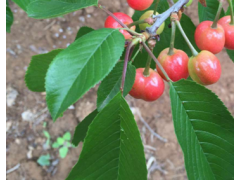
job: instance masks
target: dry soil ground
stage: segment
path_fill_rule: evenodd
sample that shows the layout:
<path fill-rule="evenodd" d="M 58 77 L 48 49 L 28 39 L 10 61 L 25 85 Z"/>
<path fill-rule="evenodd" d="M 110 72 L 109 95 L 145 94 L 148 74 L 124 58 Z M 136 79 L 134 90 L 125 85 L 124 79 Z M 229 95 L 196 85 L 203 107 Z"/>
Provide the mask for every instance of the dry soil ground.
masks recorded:
<path fill-rule="evenodd" d="M 26 88 L 24 81 L 25 72 L 32 56 L 37 54 L 46 52 L 58 48 L 64 48 L 73 41 L 78 30 L 82 26 L 89 26 L 97 29 L 104 26 L 104 19 L 108 16 L 103 12 L 96 8 L 89 8 L 72 13 L 63 17 L 53 19 L 39 20 L 28 18 L 24 11 L 11 2 L 10 6 L 14 13 L 15 20 L 10 34 L 7 34 L 6 44 L 7 48 L 7 110 L 7 137 L 6 141 L 7 171 L 20 163 L 20 166 L 14 171 L 6 175 L 8 180 L 61 180 L 65 179 L 71 168 L 77 161 L 81 151 L 82 143 L 79 147 L 70 149 L 67 157 L 63 159 L 59 158 L 57 150 L 51 149 L 47 149 L 42 146 L 46 140 L 43 134 L 44 129 L 50 133 L 52 142 L 54 141 L 65 132 L 69 131 L 73 134 L 75 126 L 87 115 L 95 108 L 96 98 L 96 87 L 92 89 L 70 109 L 65 112 L 63 117 L 58 119 L 57 123 L 53 123 L 46 109 L 45 97 L 45 93 L 33 93 Z M 180 146 L 178 145 L 173 126 L 170 105 L 168 89 L 170 89 L 166 83 L 167 89 L 162 97 L 158 101 L 151 103 L 146 103 L 140 100 L 135 100 L 128 95 L 127 99 L 130 105 L 134 109 L 139 108 L 144 119 L 157 133 L 168 140 L 167 144 L 161 141 L 152 136 L 136 115 L 136 119 L 145 145 L 146 158 L 149 163 L 152 160 L 156 159 L 151 167 L 160 167 L 160 169 L 152 172 L 149 178 L 154 180 L 167 179 L 176 180 L 187 179 L 184 167 L 184 161 Z M 218 95 L 233 114 L 234 102 L 234 65 L 228 57 L 225 51 L 218 55 L 222 65 L 222 77 L 218 83 L 208 87 Z M 133 15 L 133 10 L 127 7 L 126 0 L 102 0 L 101 3 L 107 6 L 111 12 L 120 11 Z M 42 167 L 36 162 L 39 156 L 50 153 L 52 165 L 48 167 Z M 195 1 L 191 7 L 186 12 L 193 20 L 196 25 L 198 23 L 197 16 L 197 1 Z M 47 122 L 47 126 L 43 128 L 43 122 Z"/>

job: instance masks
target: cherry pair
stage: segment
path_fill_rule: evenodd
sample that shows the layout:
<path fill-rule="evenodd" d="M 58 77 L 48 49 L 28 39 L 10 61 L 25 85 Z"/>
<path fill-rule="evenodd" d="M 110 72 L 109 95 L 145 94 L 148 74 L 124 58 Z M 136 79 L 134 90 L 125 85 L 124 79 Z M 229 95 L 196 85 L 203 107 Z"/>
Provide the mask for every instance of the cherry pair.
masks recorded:
<path fill-rule="evenodd" d="M 172 81 L 177 81 L 181 79 L 187 79 L 190 73 L 190 75 L 192 79 L 200 84 L 205 85 L 210 85 L 215 83 L 220 79 L 221 73 L 221 65 L 218 59 L 215 55 L 208 51 L 204 50 L 199 53 L 195 56 L 193 56 L 189 59 L 186 53 L 181 50 L 176 50 L 175 48 L 172 55 L 168 55 L 169 47 L 161 52 L 158 58 L 159 61 L 162 66 Z M 160 75 L 166 80 L 166 79 L 163 74 L 157 65 L 157 70 Z"/>
<path fill-rule="evenodd" d="M 222 18 L 221 18 L 215 26 L 213 26 L 213 22 L 211 21 L 204 21 L 197 26 L 195 33 L 195 41 L 200 50 L 207 50 L 213 53 L 214 54 L 216 54 L 222 51 L 224 47 L 228 49 L 233 50 L 234 48 L 234 25 L 230 25 L 231 20 L 231 16 L 226 16 Z"/>

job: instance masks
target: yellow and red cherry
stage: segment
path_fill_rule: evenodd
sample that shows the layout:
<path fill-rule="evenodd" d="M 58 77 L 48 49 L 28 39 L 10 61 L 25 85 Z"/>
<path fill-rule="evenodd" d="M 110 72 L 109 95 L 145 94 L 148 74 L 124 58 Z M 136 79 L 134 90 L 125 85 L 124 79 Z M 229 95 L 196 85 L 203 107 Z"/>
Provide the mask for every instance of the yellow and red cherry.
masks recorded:
<path fill-rule="evenodd" d="M 160 75 L 158 73 L 151 69 L 149 69 L 149 74 L 150 75 L 146 76 L 143 74 L 144 70 L 144 68 L 138 68 L 136 71 L 136 75 L 134 84 L 130 92 L 129 93 L 131 96 L 137 99 L 142 99 L 149 102 L 157 100 L 159 98 L 160 98 L 164 91 L 165 87 L 164 82 Z"/>
<path fill-rule="evenodd" d="M 143 20 L 149 18 L 153 15 L 154 11 L 152 10 L 148 10 L 150 11 L 147 11 L 141 16 L 139 20 Z M 140 30 L 145 31 L 147 27 L 151 27 L 152 26 L 147 23 L 141 23 L 143 24 L 139 24 L 139 26 Z M 158 29 L 156 33 L 156 34 L 160 35 L 163 31 L 165 26 L 165 22 L 162 23 L 162 24 Z M 157 16 L 159 13 L 156 13 Z"/>
<path fill-rule="evenodd" d="M 223 28 L 225 32 L 225 47 L 228 49 L 233 50 L 234 48 L 234 25 L 232 25 L 230 24 L 231 20 L 231 16 L 230 15 L 228 16 L 222 17 L 218 22 Z"/>
<path fill-rule="evenodd" d="M 216 29 L 212 27 L 213 22 L 211 21 L 202 21 L 197 27 L 195 33 L 195 40 L 196 44 L 200 50 L 206 50 L 211 52 L 214 54 L 221 52 L 224 47 L 225 41 L 225 33 L 223 27 L 219 24 L 216 25 Z"/>
<path fill-rule="evenodd" d="M 122 28 L 122 27 L 113 17 L 109 16 L 108 16 L 105 22 L 105 28 L 114 28 L 114 29 L 118 28 Z M 117 13 L 113 13 L 122 23 L 128 25 L 126 24 L 131 24 L 133 21 L 131 17 L 121 12 L 115 12 Z M 131 39 L 132 37 L 132 35 L 128 32 L 125 30 L 118 30 L 124 35 L 125 39 Z M 129 29 L 134 30 L 136 29 L 136 26 L 133 26 Z"/>
<path fill-rule="evenodd" d="M 169 52 L 169 48 L 166 48 L 159 54 L 158 59 L 159 62 L 162 66 L 168 75 L 171 80 L 175 82 L 180 80 L 181 79 L 187 79 L 189 75 L 188 68 L 188 64 L 189 58 L 187 54 L 184 51 L 180 50 L 174 48 L 170 56 Z M 158 66 L 156 66 L 156 68 L 158 72 L 163 79 L 167 81 L 167 80 L 162 72 Z"/>
<path fill-rule="evenodd" d="M 217 57 L 209 51 L 203 50 L 196 56 L 191 57 L 189 60 L 188 66 L 190 77 L 195 81 L 200 84 L 205 85 L 210 85 L 215 83 L 220 79 L 221 73 L 221 65 Z"/>
<path fill-rule="evenodd" d="M 145 10 L 149 8 L 153 2 L 153 0 L 127 0 L 129 6 L 135 10 L 141 11 Z"/>

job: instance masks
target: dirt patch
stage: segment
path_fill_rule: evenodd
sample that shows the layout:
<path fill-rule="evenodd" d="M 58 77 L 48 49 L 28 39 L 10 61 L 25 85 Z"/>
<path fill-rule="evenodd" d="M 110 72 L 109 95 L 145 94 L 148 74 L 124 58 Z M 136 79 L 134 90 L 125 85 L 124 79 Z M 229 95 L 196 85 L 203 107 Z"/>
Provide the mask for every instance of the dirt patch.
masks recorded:
<path fill-rule="evenodd" d="M 43 130 L 47 130 L 51 136 L 51 141 L 55 141 L 57 137 L 62 136 L 64 132 L 70 131 L 73 136 L 74 129 L 78 122 L 82 120 L 88 113 L 95 109 L 96 105 L 96 87 L 89 91 L 84 97 L 65 112 L 63 117 L 58 119 L 57 123 L 53 123 L 46 109 L 45 97 L 45 93 L 35 93 L 28 90 L 25 85 L 24 80 L 25 72 L 32 56 L 40 53 L 44 53 L 57 48 L 64 48 L 74 41 L 76 33 L 81 26 L 89 26 L 96 29 L 104 26 L 104 20 L 107 16 L 104 12 L 92 7 L 72 13 L 60 18 L 41 20 L 31 19 L 19 8 L 11 2 L 10 6 L 14 13 L 15 20 L 13 25 L 11 34 L 7 34 L 6 47 L 7 45 L 7 86 L 13 94 L 11 94 L 11 105 L 7 107 L 7 145 L 6 149 L 7 161 L 7 169 L 10 169 L 20 163 L 20 167 L 11 173 L 7 174 L 7 179 L 12 180 L 26 179 L 27 180 L 60 180 L 66 178 L 70 170 L 77 161 L 80 153 L 82 144 L 76 148 L 71 148 L 66 158 L 62 159 L 60 158 L 56 149 L 44 149 L 44 144 L 47 140 L 43 134 Z M 138 108 L 146 122 L 160 135 L 168 140 L 167 144 L 161 141 L 152 136 L 136 115 L 136 119 L 146 148 L 146 156 L 147 160 L 156 158 L 156 162 L 162 170 L 152 172 L 150 179 L 154 180 L 165 179 L 174 179 L 176 180 L 187 179 L 184 167 L 184 161 L 180 146 L 178 145 L 173 126 L 171 112 L 169 95 L 168 91 L 169 87 L 166 83 L 166 90 L 163 96 L 158 101 L 151 103 L 146 103 L 140 100 L 136 100 L 127 95 L 127 100 L 132 108 Z M 208 87 L 220 97 L 233 115 L 234 111 L 234 66 L 224 50 L 223 52 L 218 54 L 222 66 L 222 76 L 219 82 L 215 85 Z M 125 0 L 115 1 L 105 0 L 100 3 L 109 7 L 109 11 L 121 11 L 129 14 L 133 14 L 133 10 L 128 7 Z M 52 166 L 43 168 L 36 162 L 39 156 L 50 153 Z M 191 17 L 196 25 L 198 23 L 197 16 L 197 1 L 191 6 L 195 8 L 186 11 Z M 43 127 L 43 122 L 47 122 L 46 127 Z"/>

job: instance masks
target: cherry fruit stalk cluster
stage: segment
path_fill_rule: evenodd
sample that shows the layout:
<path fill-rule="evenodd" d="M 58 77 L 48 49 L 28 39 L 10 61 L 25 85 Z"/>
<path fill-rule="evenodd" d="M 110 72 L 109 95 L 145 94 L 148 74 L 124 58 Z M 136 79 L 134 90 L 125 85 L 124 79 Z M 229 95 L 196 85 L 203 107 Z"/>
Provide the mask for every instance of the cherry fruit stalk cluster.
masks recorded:
<path fill-rule="evenodd" d="M 138 99 L 142 99 L 146 101 L 153 101 L 158 99 L 163 93 L 165 87 L 163 81 L 163 79 L 168 82 L 172 81 L 175 82 L 181 79 L 186 79 L 190 76 L 196 82 L 203 85 L 210 85 L 215 83 L 220 79 L 221 73 L 221 65 L 215 54 L 219 53 L 225 47 L 229 49 L 234 49 L 234 28 L 233 21 L 231 21 L 232 16 L 225 16 L 219 20 L 219 17 L 222 10 L 222 1 L 220 1 L 219 7 L 214 21 L 204 21 L 197 26 L 195 33 L 195 40 L 196 44 L 201 51 L 199 54 L 190 42 L 181 26 L 178 11 L 182 11 L 182 9 L 191 5 L 192 1 L 184 0 L 179 1 L 175 0 L 175 4 L 164 13 L 160 14 L 155 10 L 149 10 L 144 13 L 136 23 L 126 14 L 117 12 L 107 18 L 105 22 L 105 28 L 119 28 L 129 45 L 125 60 L 125 68 L 123 71 L 123 79 L 122 86 L 124 86 L 125 75 L 124 75 L 127 64 L 126 58 L 129 59 L 130 53 L 133 49 L 135 45 L 139 44 L 147 50 L 149 54 L 145 69 L 141 68 L 137 69 L 135 82 L 129 94 Z M 171 16 L 171 26 L 172 30 L 170 46 L 162 51 L 157 58 L 151 53 L 155 47 L 150 47 L 144 46 L 145 42 L 160 37 L 165 28 L 165 24 L 164 20 L 169 16 Z M 192 52 L 192 57 L 189 58 L 187 54 L 184 51 L 174 48 L 174 45 L 176 26 L 180 31 Z M 151 6 L 153 0 L 140 1 L 128 0 L 129 6 L 136 10 L 140 11 L 145 10 Z M 150 68 L 151 59 L 157 60 L 156 66 L 157 72 Z M 143 40 L 141 35 L 135 32 L 136 25 L 139 25 L 140 30 L 145 33 Z"/>

